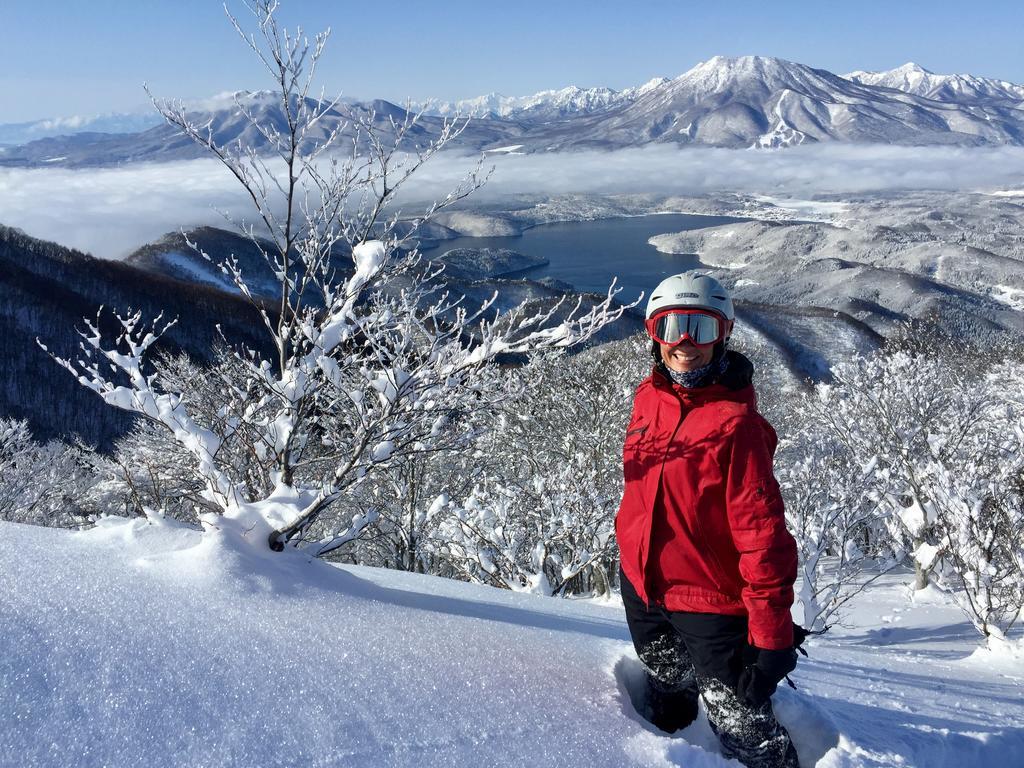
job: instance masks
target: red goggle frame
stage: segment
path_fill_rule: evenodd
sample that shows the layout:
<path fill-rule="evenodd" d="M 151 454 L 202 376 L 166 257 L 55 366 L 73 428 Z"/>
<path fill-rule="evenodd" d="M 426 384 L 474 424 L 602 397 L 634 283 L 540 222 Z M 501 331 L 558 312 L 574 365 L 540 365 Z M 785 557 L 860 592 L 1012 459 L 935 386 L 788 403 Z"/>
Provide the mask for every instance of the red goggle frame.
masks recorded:
<path fill-rule="evenodd" d="M 719 315 L 702 310 L 669 309 L 657 313 L 644 323 L 650 337 L 659 343 L 674 346 L 687 339 L 697 346 L 707 346 L 717 343 L 725 337 L 726 323 Z"/>

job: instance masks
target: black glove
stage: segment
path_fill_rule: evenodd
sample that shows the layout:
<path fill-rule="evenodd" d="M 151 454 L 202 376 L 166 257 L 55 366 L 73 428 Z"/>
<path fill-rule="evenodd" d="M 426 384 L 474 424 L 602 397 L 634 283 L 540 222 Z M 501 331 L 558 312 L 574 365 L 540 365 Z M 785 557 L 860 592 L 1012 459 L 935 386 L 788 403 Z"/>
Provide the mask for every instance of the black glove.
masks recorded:
<path fill-rule="evenodd" d="M 793 632 L 794 638 L 793 647 L 805 656 L 807 656 L 807 652 L 803 649 L 803 645 L 807 637 L 812 634 L 820 634 L 824 632 L 824 630 L 813 633 L 794 622 L 793 627 Z"/>
<path fill-rule="evenodd" d="M 741 672 L 738 680 L 736 692 L 740 699 L 752 707 L 759 708 L 769 701 L 779 682 L 795 669 L 797 661 L 797 653 L 793 648 L 779 650 L 753 649 L 757 654 L 755 662 L 746 666 Z"/>

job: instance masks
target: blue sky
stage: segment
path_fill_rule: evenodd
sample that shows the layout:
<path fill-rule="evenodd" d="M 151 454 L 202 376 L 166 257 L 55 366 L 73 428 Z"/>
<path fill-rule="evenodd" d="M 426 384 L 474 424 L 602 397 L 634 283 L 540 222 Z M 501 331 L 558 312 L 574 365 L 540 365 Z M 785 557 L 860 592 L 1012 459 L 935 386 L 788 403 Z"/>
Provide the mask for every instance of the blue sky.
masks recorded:
<path fill-rule="evenodd" d="M 282 17 L 289 25 L 299 22 L 311 33 L 329 25 L 333 32 L 322 70 L 324 86 L 353 97 L 410 98 L 463 98 L 494 91 L 512 96 L 565 85 L 627 87 L 657 76 L 675 76 L 713 55 L 755 54 L 777 56 L 840 73 L 856 69 L 887 69 L 912 60 L 936 72 L 966 72 L 1024 83 L 1024 58 L 1020 54 L 1020 31 L 1024 26 L 1024 2 L 802 2 L 714 2 L 529 0 L 507 3 L 462 0 L 425 2 L 283 0 Z M 0 0 L 0 24 L 5 42 L 0 50 L 0 123 L 132 109 L 146 103 L 141 83 L 148 82 L 158 95 L 193 98 L 233 89 L 267 87 L 266 78 L 226 21 L 220 1 L 207 0 Z M 230 4 L 240 14 L 247 13 L 238 2 Z"/>

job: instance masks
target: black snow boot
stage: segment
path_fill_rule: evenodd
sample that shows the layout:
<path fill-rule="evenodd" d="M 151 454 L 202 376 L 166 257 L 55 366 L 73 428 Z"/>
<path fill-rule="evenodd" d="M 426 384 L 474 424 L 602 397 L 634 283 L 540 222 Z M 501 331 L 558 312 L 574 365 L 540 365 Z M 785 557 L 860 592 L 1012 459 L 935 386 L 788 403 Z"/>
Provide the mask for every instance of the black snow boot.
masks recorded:
<path fill-rule="evenodd" d="M 669 689 L 648 674 L 646 711 L 643 713 L 646 719 L 661 730 L 671 734 L 688 726 L 696 719 L 698 712 L 698 693 L 695 687 L 687 687 L 680 689 Z"/>

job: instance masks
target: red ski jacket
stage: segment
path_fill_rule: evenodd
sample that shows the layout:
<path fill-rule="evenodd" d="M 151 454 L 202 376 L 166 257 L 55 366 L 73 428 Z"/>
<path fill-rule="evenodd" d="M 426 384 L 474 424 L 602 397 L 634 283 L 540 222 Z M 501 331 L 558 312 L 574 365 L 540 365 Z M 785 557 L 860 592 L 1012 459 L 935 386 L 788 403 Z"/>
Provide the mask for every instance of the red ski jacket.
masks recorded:
<path fill-rule="evenodd" d="M 730 363 L 724 382 L 690 390 L 673 383 L 656 367 L 637 389 L 623 449 L 625 490 L 615 523 L 623 572 L 644 602 L 658 604 L 668 610 L 749 616 L 748 641 L 761 649 L 781 649 L 793 646 L 791 610 L 797 567 L 796 544 L 785 526 L 783 503 L 772 466 L 777 439 L 774 429 L 757 411 L 749 360 L 729 351 Z"/>

